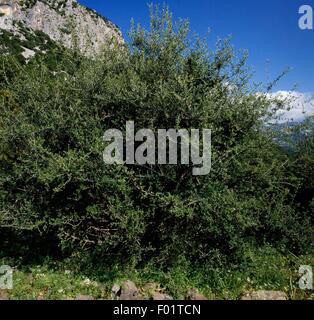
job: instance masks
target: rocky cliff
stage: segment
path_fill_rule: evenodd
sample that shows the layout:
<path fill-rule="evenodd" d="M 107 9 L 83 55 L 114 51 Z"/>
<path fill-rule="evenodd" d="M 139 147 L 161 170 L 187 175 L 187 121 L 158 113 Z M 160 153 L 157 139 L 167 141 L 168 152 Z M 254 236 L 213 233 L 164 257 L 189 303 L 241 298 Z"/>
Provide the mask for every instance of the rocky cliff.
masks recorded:
<path fill-rule="evenodd" d="M 75 0 L 0 0 L 0 28 L 13 33 L 15 35 L 20 34 L 22 29 L 27 28 L 31 30 L 43 32 L 53 40 L 63 45 L 68 48 L 78 47 L 83 53 L 90 54 L 96 54 L 100 52 L 104 45 L 108 45 L 108 43 L 114 39 L 119 43 L 123 42 L 122 34 L 116 25 L 100 15 L 96 12 L 81 5 Z"/>

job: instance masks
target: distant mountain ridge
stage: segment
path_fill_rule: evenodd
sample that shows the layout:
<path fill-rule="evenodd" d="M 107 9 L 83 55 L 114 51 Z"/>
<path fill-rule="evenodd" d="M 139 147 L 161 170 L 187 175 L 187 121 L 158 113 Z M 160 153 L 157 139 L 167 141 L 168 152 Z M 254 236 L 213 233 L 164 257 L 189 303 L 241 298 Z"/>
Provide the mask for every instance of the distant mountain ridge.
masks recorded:
<path fill-rule="evenodd" d="M 96 55 L 100 53 L 103 47 L 113 40 L 123 44 L 123 37 L 118 27 L 113 23 L 96 12 L 81 5 L 75 0 L 0 0 L 0 29 L 4 30 L 11 33 L 22 41 L 25 37 L 21 29 L 29 29 L 35 32 L 43 32 L 52 40 L 57 42 L 68 48 L 76 47 L 83 53 L 87 55 Z M 26 48 L 34 52 L 37 48 Z M 31 51 L 25 55 L 32 56 Z"/>

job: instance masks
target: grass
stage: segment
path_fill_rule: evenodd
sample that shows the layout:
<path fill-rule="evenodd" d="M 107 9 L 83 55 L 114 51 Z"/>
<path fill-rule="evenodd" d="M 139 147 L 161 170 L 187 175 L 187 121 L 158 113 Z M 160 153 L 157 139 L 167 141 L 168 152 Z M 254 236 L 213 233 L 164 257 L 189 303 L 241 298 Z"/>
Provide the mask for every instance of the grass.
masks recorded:
<path fill-rule="evenodd" d="M 51 300 L 72 299 L 79 295 L 87 295 L 99 299 L 111 299 L 111 288 L 114 283 L 120 284 L 125 279 L 133 280 L 140 289 L 150 282 L 158 283 L 163 291 L 171 295 L 176 299 L 184 299 L 188 290 L 195 287 L 209 299 L 227 299 L 235 300 L 240 298 L 244 292 L 259 290 L 277 290 L 284 291 L 290 299 L 295 300 L 313 298 L 313 291 L 303 291 L 298 289 L 299 269 L 300 265 L 314 265 L 314 256 L 307 256 L 297 257 L 291 254 L 285 255 L 278 252 L 273 249 L 267 247 L 256 251 L 247 251 L 244 258 L 246 262 L 238 266 L 233 266 L 229 268 L 215 268 L 210 266 L 199 268 L 191 265 L 185 261 L 178 261 L 176 265 L 164 272 L 149 264 L 139 269 L 135 268 L 132 263 L 122 265 L 117 263 L 111 264 L 91 264 L 82 260 L 79 264 L 77 258 L 72 258 L 57 262 L 47 258 L 38 265 L 31 264 L 27 265 L 20 264 L 16 265 L 14 259 L 1 258 L 0 264 L 8 264 L 14 267 L 14 289 L 7 292 L 10 299 L 46 299 Z"/>
<path fill-rule="evenodd" d="M 108 299 L 109 297 L 101 284 L 92 281 L 79 275 L 72 274 L 69 270 L 56 269 L 43 265 L 45 266 L 36 266 L 24 268 L 21 270 L 15 268 L 13 277 L 14 285 L 13 290 L 8 291 L 7 293 L 10 299 L 34 300 L 38 299 L 53 300 L 73 299 L 78 295 L 86 295 L 94 297 L 96 299 Z"/>

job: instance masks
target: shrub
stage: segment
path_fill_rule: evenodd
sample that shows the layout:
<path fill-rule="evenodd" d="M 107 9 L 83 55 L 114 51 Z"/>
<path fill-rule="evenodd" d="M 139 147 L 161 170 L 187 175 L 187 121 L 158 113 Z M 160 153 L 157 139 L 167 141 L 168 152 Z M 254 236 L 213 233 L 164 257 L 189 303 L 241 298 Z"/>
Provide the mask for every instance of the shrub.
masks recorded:
<path fill-rule="evenodd" d="M 245 54 L 238 56 L 228 41 L 219 41 L 215 52 L 209 51 L 200 40 L 190 42 L 188 22 L 181 20 L 175 25 L 168 10 L 164 9 L 161 14 L 152 6 L 150 31 L 133 26 L 130 34 L 131 42 L 129 47 L 108 45 L 100 57 L 89 59 L 74 53 L 64 52 L 58 63 L 48 67 L 44 60 L 25 65 L 8 80 L 2 76 L 0 100 L 1 113 L 0 132 L 0 228 L 27 241 L 28 247 L 31 251 L 39 237 L 42 242 L 54 248 L 58 246 L 66 253 L 90 251 L 98 256 L 117 256 L 141 262 L 151 259 L 161 265 L 170 266 L 180 255 L 190 261 L 197 261 L 201 264 L 241 260 L 243 251 L 249 245 L 259 246 L 266 243 L 298 253 L 310 250 L 313 228 L 296 210 L 290 185 L 298 182 L 286 173 L 288 158 L 263 129 L 263 119 L 268 115 L 272 101 L 250 89 Z M 104 146 L 102 136 L 107 129 L 114 128 L 125 130 L 125 122 L 134 119 L 137 128 L 212 128 L 213 169 L 208 176 L 194 177 L 189 166 L 129 166 L 125 165 L 107 166 L 102 161 Z"/>

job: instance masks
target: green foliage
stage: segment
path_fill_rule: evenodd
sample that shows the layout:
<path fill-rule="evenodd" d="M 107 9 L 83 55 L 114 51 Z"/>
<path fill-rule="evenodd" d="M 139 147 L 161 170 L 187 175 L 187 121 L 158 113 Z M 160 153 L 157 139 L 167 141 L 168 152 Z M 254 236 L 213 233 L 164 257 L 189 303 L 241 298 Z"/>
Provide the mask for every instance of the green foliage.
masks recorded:
<path fill-rule="evenodd" d="M 313 225 L 314 219 L 314 214 L 313 216 L 314 208 L 314 133 L 313 118 L 308 121 L 309 122 L 301 126 L 301 130 L 306 132 L 304 137 L 298 142 L 296 150 L 293 156 L 293 160 L 290 165 L 291 175 L 298 177 L 298 184 L 296 190 L 296 202 L 298 205 L 298 209 L 302 214 L 302 219 L 308 222 L 309 225 Z"/>
<path fill-rule="evenodd" d="M 127 259 L 138 266 L 148 262 L 171 269 L 180 257 L 203 268 L 242 263 L 249 246 L 258 247 L 268 243 L 273 247 L 298 254 L 312 252 L 313 236 L 312 211 L 299 211 L 300 204 L 295 197 L 299 181 L 289 169 L 290 159 L 265 132 L 262 120 L 269 112 L 272 101 L 250 89 L 245 61 L 246 54 L 237 54 L 227 40 L 218 42 L 216 52 L 209 51 L 200 39 L 190 41 L 188 24 L 185 20 L 174 24 L 168 10 L 164 9 L 161 14 L 152 6 L 150 31 L 133 26 L 130 34 L 131 42 L 130 47 L 109 45 L 99 58 L 91 59 L 66 51 L 50 56 L 48 64 L 46 55 L 27 65 L 19 65 L 13 70 L 5 66 L 1 69 L 0 100 L 1 115 L 0 124 L 0 221 L 1 237 L 18 239 L 23 243 L 22 256 L 27 251 L 43 248 L 60 248 L 63 253 L 87 252 L 100 261 L 105 256 Z M 105 146 L 101 138 L 107 129 L 116 128 L 125 131 L 125 122 L 134 119 L 137 128 L 207 128 L 212 129 L 213 169 L 207 177 L 193 177 L 190 166 L 106 166 L 101 158 Z"/>

